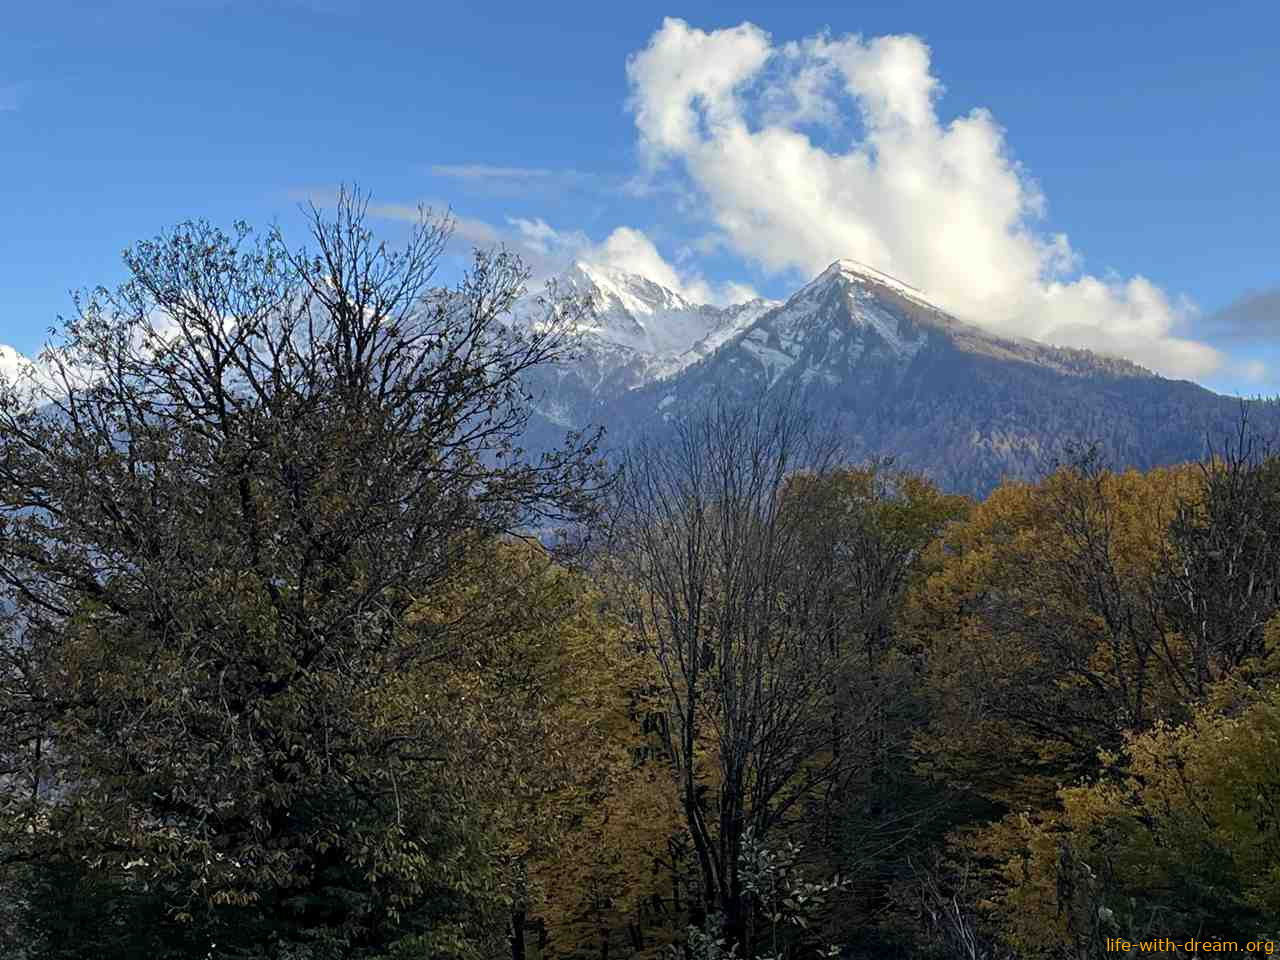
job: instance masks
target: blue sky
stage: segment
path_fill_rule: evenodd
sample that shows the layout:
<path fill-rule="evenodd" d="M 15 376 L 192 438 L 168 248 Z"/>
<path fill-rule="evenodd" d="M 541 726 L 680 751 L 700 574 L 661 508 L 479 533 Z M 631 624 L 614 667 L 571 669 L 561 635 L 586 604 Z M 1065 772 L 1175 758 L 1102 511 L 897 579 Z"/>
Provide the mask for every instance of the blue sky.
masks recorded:
<path fill-rule="evenodd" d="M 452 206 L 460 221 L 458 244 L 501 240 L 523 251 L 541 272 L 577 256 L 652 273 L 700 297 L 782 296 L 837 256 L 857 257 L 901 275 L 956 312 L 997 329 L 1128 354 L 1164 372 L 1241 393 L 1280 392 L 1280 187 L 1280 13 L 1274 3 L 828 4 L 377 3 L 372 0 L 14 2 L 0 15 L 0 342 L 33 354 L 76 287 L 121 280 L 120 249 L 188 216 L 297 226 L 299 197 L 329 195 L 341 181 L 371 189 L 388 236 L 406 229 L 398 214 L 418 202 Z"/>

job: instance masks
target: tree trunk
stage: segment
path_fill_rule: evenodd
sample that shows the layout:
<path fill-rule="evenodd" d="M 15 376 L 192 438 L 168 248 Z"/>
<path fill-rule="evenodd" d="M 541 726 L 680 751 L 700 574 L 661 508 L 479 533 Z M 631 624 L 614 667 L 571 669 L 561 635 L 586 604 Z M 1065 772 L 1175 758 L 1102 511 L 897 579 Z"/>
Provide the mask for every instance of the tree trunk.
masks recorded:
<path fill-rule="evenodd" d="M 513 908 L 510 936 L 511 954 L 511 960 L 526 960 L 526 941 L 525 937 L 526 911 L 522 908 Z"/>

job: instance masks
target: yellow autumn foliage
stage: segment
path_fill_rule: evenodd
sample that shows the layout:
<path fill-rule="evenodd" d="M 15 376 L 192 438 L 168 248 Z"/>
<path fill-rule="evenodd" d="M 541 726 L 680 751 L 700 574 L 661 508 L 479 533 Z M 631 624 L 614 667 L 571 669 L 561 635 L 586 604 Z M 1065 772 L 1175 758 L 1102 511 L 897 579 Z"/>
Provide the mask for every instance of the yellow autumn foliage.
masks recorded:
<path fill-rule="evenodd" d="M 1160 717 L 1178 718 L 1185 707 L 1174 675 L 1182 641 L 1152 615 L 1152 581 L 1167 548 L 1166 528 L 1178 501 L 1196 491 L 1202 479 L 1193 466 L 1118 474 L 1063 468 L 1038 484 L 1004 484 L 941 537 L 942 566 L 909 596 L 903 618 L 925 654 L 933 720 L 919 741 L 927 770 L 1015 808 L 1035 808 L 1051 800 L 1058 786 L 1094 769 L 1096 750 L 1125 729 L 1140 727 Z"/>
<path fill-rule="evenodd" d="M 997 890 L 988 915 L 1020 957 L 1053 956 L 1064 947 L 1078 949 L 1101 937 L 1252 940 L 1280 938 L 1280 710 L 1280 683 L 1258 689 L 1232 680 L 1217 687 L 1211 702 L 1198 706 L 1184 724 L 1157 723 L 1147 731 L 1128 735 L 1120 751 L 1101 757 L 1108 771 L 1092 781 L 1059 791 L 1059 810 L 1038 815 L 1019 813 L 966 838 L 962 844 L 973 854 L 996 864 Z M 1272 653 L 1280 646 L 1280 617 L 1269 629 Z"/>
<path fill-rule="evenodd" d="M 670 872 L 655 869 L 656 852 L 666 851 L 676 827 L 676 801 L 669 769 L 648 755 L 644 719 L 650 711 L 651 664 L 631 649 L 604 596 L 582 575 L 555 564 L 540 546 L 522 540 L 486 544 L 439 595 L 421 602 L 415 612 L 415 629 L 468 635 L 467 656 L 445 656 L 409 682 L 420 709 L 426 702 L 469 740 L 469 751 L 455 761 L 469 766 L 479 801 L 489 805 L 488 822 L 498 841 L 514 917 L 541 922 L 552 953 L 569 953 L 587 939 L 633 921 L 638 905 L 658 895 L 670 899 Z"/>

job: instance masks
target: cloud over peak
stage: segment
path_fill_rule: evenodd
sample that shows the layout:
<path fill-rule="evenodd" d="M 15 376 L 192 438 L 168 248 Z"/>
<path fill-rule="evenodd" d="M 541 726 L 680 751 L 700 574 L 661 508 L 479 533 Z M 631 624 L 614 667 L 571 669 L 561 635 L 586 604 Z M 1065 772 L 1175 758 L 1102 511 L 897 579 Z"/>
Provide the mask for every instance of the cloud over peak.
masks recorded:
<path fill-rule="evenodd" d="M 944 123 L 935 109 L 942 83 L 931 72 L 931 50 L 918 36 L 834 37 L 824 33 L 781 45 L 752 23 L 709 32 L 669 17 L 644 48 L 628 58 L 629 103 L 650 177 L 683 175 L 700 199 L 707 219 L 726 246 L 770 271 L 812 275 L 836 258 L 849 255 L 909 281 L 945 309 L 996 331 L 1129 356 L 1167 375 L 1200 377 L 1222 366 L 1222 356 L 1207 344 L 1177 335 L 1188 310 L 1142 276 L 1125 279 L 1079 273 L 1080 258 L 1065 236 L 1037 228 L 1046 204 L 1038 187 L 1010 155 L 1003 130 L 989 111 L 978 108 Z"/>
<path fill-rule="evenodd" d="M 562 269 L 569 263 L 577 261 L 644 277 L 680 294 L 692 302 L 722 304 L 744 302 L 758 295 L 751 287 L 737 283 L 714 284 L 706 280 L 697 270 L 683 269 L 665 259 L 652 240 L 641 230 L 628 226 L 617 227 L 601 242 L 595 243 L 583 232 L 558 230 L 541 219 L 509 218 L 511 243 L 533 267 L 536 281 Z"/>

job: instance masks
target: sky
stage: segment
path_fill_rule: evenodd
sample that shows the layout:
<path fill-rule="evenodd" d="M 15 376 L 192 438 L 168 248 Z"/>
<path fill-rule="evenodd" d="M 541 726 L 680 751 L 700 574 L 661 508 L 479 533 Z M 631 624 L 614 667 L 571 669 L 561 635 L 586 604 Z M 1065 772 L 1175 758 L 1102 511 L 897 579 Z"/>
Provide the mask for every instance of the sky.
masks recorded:
<path fill-rule="evenodd" d="M 326 202 L 344 182 L 371 191 L 375 228 L 394 241 L 422 202 L 457 218 L 449 266 L 462 263 L 470 246 L 503 243 L 523 254 L 540 279 L 576 259 L 643 273 L 703 302 L 785 296 L 837 258 L 859 259 L 915 285 L 942 307 L 992 330 L 1128 356 L 1164 375 L 1243 395 L 1280 394 L 1280 5 L 1269 2 L 1194 4 L 1178 0 L 1059 4 L 851 3 L 408 3 L 344 0 L 13 0 L 0 6 L 0 369 L 36 352 L 72 305 L 71 291 L 124 280 L 120 251 L 190 217 L 278 225 L 300 242 L 300 201 Z"/>

